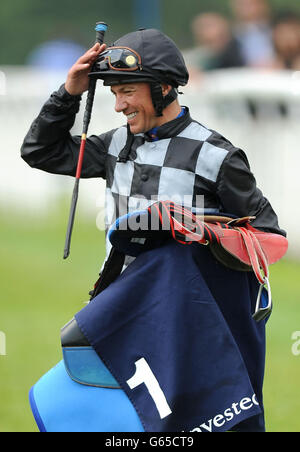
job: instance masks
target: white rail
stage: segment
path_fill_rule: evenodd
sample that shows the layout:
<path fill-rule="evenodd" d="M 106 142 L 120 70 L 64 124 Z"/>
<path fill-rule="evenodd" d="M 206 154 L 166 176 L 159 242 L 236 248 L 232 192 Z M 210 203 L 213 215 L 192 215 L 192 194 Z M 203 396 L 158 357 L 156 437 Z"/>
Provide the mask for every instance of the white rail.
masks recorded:
<path fill-rule="evenodd" d="M 300 238 L 298 231 L 300 220 L 300 212 L 298 200 L 300 193 L 300 129 L 299 125 L 300 111 L 300 73 L 287 71 L 275 72 L 243 70 L 212 72 L 198 80 L 192 80 L 180 98 L 181 104 L 189 106 L 193 117 L 207 126 L 221 133 L 246 152 L 259 187 L 270 201 L 279 217 L 281 227 L 287 230 L 290 242 L 289 254 L 300 259 Z M 13 206 L 19 210 L 26 209 L 27 214 L 36 212 L 40 215 L 47 212 L 63 195 L 71 196 L 73 181 L 69 178 L 51 175 L 28 167 L 20 157 L 20 145 L 31 123 L 50 94 L 64 82 L 66 74 L 38 72 L 24 67 L 0 67 L 0 120 L 1 136 L 0 159 L 0 205 Z M 118 126 L 124 123 L 124 117 L 114 112 L 114 101 L 108 89 L 98 84 L 89 133 L 97 134 Z M 103 206 L 104 180 L 83 180 L 80 189 L 80 209 L 96 219 Z M 83 103 L 72 132 L 79 135 L 81 131 Z"/>

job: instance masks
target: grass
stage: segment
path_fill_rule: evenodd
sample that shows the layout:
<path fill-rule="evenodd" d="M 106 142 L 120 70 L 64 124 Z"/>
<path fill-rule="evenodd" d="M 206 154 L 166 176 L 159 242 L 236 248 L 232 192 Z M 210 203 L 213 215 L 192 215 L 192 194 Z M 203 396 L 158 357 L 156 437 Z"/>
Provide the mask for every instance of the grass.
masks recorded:
<path fill-rule="evenodd" d="M 33 432 L 37 431 L 28 403 L 28 391 L 37 380 L 61 359 L 60 342 L 60 329 L 68 321 L 84 306 L 83 302 L 88 299 L 88 293 L 97 277 L 104 255 L 104 236 L 96 227 L 95 222 L 77 217 L 72 239 L 71 256 L 65 262 L 62 258 L 66 223 L 66 210 L 59 212 L 48 218 L 38 222 L 35 218 L 13 217 L 2 211 L 0 228 L 1 246 L 0 272 L 1 276 L 0 321 L 0 330 L 6 334 L 6 356 L 0 356 L 0 432 Z M 300 356 L 294 356 L 291 351 L 292 343 L 291 336 L 294 331 L 300 330 L 299 279 L 300 263 L 284 261 L 271 267 L 272 289 L 275 308 L 267 327 L 268 347 L 264 395 L 267 427 L 268 431 L 300 431 L 299 380 Z"/>
<path fill-rule="evenodd" d="M 8 220 L 4 218 L 0 224 L 1 248 L 0 273 L 1 274 L 0 329 L 6 336 L 6 356 L 0 356 L 0 432 L 37 432 L 28 403 L 28 392 L 31 386 L 46 372 L 61 359 L 60 344 L 60 329 L 66 323 L 82 308 L 89 297 L 88 292 L 97 278 L 104 255 L 104 234 L 98 231 L 94 222 L 87 223 L 77 218 L 72 239 L 71 254 L 67 261 L 62 259 L 67 218 L 63 215 L 46 222 Z M 56 218 L 65 218 L 63 224 Z"/>
<path fill-rule="evenodd" d="M 264 388 L 264 392 L 266 412 L 266 418 L 268 430 L 272 432 L 300 432 L 300 393 L 299 378 L 300 356 L 295 356 L 292 352 L 292 333 L 300 330 L 300 263 L 283 260 L 270 268 L 271 276 L 271 282 L 274 304 L 274 309 L 267 328 L 267 348 L 266 371 Z"/>

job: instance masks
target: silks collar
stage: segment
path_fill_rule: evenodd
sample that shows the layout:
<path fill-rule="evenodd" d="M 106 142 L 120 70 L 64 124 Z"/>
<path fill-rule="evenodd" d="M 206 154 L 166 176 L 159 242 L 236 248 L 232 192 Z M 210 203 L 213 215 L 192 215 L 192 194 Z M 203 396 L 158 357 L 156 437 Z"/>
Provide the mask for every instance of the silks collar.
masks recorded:
<path fill-rule="evenodd" d="M 192 121 L 189 111 L 188 107 L 181 107 L 181 111 L 178 116 L 174 119 L 166 123 L 161 126 L 156 128 L 152 134 L 154 138 L 149 135 L 154 130 L 152 129 L 142 135 L 146 141 L 156 141 L 161 139 L 165 139 L 174 137 L 181 133 Z M 129 124 L 127 124 L 127 139 L 124 148 L 120 152 L 117 161 L 121 163 L 126 163 L 128 159 L 135 136 L 131 133 Z"/>
<path fill-rule="evenodd" d="M 157 141 L 162 138 L 160 132 L 164 125 L 163 125 L 159 127 L 155 127 L 151 129 L 146 133 L 145 134 L 145 138 L 149 140 L 150 141 Z M 175 121 L 176 119 L 180 118 L 185 115 L 186 111 L 187 111 L 187 107 L 181 107 L 181 110 L 177 117 L 172 121 L 171 122 Z"/>

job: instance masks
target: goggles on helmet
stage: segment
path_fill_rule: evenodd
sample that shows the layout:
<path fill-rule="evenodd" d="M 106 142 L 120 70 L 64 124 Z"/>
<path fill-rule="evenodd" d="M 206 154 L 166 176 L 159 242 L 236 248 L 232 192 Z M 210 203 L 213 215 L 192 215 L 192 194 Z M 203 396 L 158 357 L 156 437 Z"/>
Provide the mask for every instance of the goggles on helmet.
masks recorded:
<path fill-rule="evenodd" d="M 98 70 L 103 71 L 107 70 L 124 71 L 131 71 L 142 70 L 141 61 L 140 55 L 129 47 L 108 47 L 104 52 L 100 54 L 97 60 L 96 64 Z"/>

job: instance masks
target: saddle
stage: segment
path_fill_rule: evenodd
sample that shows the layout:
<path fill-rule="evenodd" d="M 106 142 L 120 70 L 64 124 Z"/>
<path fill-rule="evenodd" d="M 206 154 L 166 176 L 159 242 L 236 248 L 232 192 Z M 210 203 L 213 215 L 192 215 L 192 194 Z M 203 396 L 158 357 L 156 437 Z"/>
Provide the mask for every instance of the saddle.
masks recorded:
<path fill-rule="evenodd" d="M 209 247 L 215 258 L 225 266 L 238 271 L 253 271 L 259 283 L 259 289 L 255 312 L 252 317 L 257 321 L 263 320 L 271 313 L 272 305 L 271 290 L 269 280 L 269 266 L 282 258 L 288 249 L 288 241 L 284 236 L 259 230 L 251 226 L 251 221 L 256 217 L 250 216 L 239 218 L 233 218 L 229 216 L 207 215 L 201 216 L 193 214 L 191 210 L 182 206 L 169 201 L 160 201 L 153 204 L 146 210 L 132 213 L 119 218 L 112 226 L 107 234 L 113 246 L 111 254 L 91 294 L 92 298 L 109 285 L 121 271 L 125 255 L 136 256 L 141 252 L 160 246 L 168 239 L 172 238 L 183 245 L 189 245 L 194 242 Z M 267 288 L 268 298 L 266 306 L 260 307 L 263 288 Z"/>

